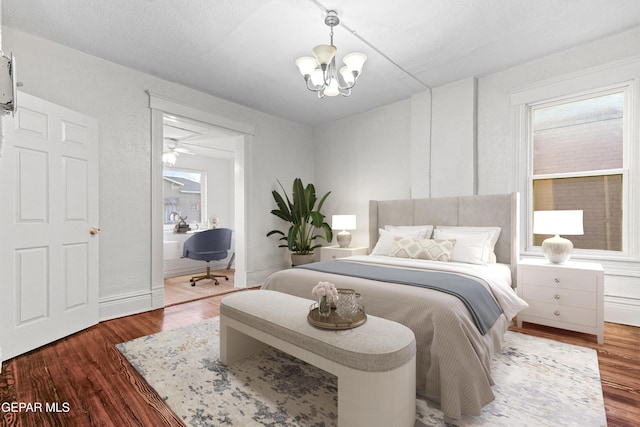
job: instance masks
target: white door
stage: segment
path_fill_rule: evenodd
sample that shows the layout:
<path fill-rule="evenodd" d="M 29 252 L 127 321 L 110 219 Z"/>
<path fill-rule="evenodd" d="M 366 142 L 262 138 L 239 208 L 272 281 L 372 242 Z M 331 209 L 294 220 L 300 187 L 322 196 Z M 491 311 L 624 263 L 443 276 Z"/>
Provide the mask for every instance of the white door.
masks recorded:
<path fill-rule="evenodd" d="M 98 323 L 98 235 L 91 233 L 91 227 L 98 227 L 98 151 L 97 120 L 24 93 L 18 93 L 19 106 L 15 117 L 3 117 L 3 124 L 5 137 L 0 158 L 0 344 L 3 359 L 8 359 Z"/>

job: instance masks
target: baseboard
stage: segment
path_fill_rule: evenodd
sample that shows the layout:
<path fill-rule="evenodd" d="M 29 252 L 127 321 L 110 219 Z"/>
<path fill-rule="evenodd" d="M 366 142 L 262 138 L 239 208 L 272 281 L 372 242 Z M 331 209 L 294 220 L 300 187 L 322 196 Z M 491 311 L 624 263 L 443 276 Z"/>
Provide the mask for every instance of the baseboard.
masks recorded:
<path fill-rule="evenodd" d="M 190 266 L 170 269 L 165 267 L 164 274 L 165 278 L 181 276 L 186 275 L 194 275 L 201 274 L 206 271 L 206 263 L 202 263 L 197 266 Z M 227 261 L 223 262 L 211 262 L 211 270 L 222 270 L 227 268 Z"/>
<path fill-rule="evenodd" d="M 150 291 L 143 291 L 141 292 L 135 292 L 108 297 L 103 298 L 99 300 L 99 321 L 103 321 L 126 316 L 140 313 L 152 310 L 154 308 L 152 294 Z"/>
<path fill-rule="evenodd" d="M 258 272 L 248 272 L 246 276 L 247 278 L 247 287 L 249 288 L 254 287 L 261 286 L 270 275 L 283 269 L 275 269 L 273 270 L 265 270 Z"/>
<path fill-rule="evenodd" d="M 613 296 L 605 296 L 604 301 L 604 321 L 609 322 L 633 326 L 640 326 L 640 300 Z"/>

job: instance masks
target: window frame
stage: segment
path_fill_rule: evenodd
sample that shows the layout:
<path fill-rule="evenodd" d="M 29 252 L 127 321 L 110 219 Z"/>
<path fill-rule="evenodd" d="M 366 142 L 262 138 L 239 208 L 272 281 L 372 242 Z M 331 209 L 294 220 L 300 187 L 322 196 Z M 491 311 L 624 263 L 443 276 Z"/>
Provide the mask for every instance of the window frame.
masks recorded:
<path fill-rule="evenodd" d="M 573 248 L 572 256 L 585 255 L 583 256 L 595 255 L 620 257 L 628 252 L 628 239 L 626 231 L 628 227 L 628 216 L 625 206 L 628 197 L 629 171 L 627 155 L 628 155 L 628 141 L 629 133 L 626 124 L 626 110 L 630 87 L 625 85 L 612 87 L 603 90 L 587 91 L 574 96 L 566 96 L 527 104 L 527 128 L 528 138 L 527 142 L 529 152 L 527 177 L 528 203 L 528 213 L 533 216 L 533 184 L 535 180 L 589 177 L 597 177 L 609 175 L 622 175 L 622 196 L 623 208 L 622 231 L 622 251 L 617 251 Z M 575 102 L 618 93 L 623 93 L 623 123 L 622 127 L 623 137 L 623 163 L 620 168 L 556 173 L 534 174 L 534 146 L 532 126 L 533 113 L 537 109 L 552 107 L 568 103 Z M 534 246 L 532 233 L 529 227 L 526 237 L 526 249 L 540 251 L 540 246 Z"/>
<path fill-rule="evenodd" d="M 207 212 L 207 172 L 204 170 L 170 166 L 163 166 L 162 175 L 164 181 L 164 174 L 165 170 L 169 170 L 187 173 L 199 173 L 201 178 L 200 187 L 200 214 L 201 216 L 198 223 L 202 227 L 206 226 Z M 162 223 L 164 231 L 173 231 L 175 226 L 174 224 L 168 224 L 164 223 L 164 214 Z M 189 224 L 196 222 L 192 221 Z M 164 201 L 164 194 L 163 199 Z"/>
<path fill-rule="evenodd" d="M 623 119 L 623 164 L 621 169 L 592 172 L 573 172 L 565 175 L 572 176 L 589 176 L 610 174 L 614 172 L 623 174 L 623 218 L 622 251 L 574 249 L 572 258 L 614 263 L 619 262 L 639 262 L 640 228 L 630 219 L 639 217 L 640 209 L 640 152 L 638 136 L 639 110 L 638 81 L 640 77 L 640 60 L 634 62 L 609 65 L 540 83 L 511 93 L 511 100 L 516 160 L 515 158 L 514 182 L 521 195 L 520 224 L 520 251 L 522 256 L 542 256 L 541 248 L 533 245 L 532 231 L 533 203 L 533 142 L 531 128 L 531 114 L 533 109 L 569 101 L 575 101 L 616 92 L 624 92 Z M 555 179 L 564 174 L 546 174 L 534 176 L 538 178 L 552 175 Z"/>

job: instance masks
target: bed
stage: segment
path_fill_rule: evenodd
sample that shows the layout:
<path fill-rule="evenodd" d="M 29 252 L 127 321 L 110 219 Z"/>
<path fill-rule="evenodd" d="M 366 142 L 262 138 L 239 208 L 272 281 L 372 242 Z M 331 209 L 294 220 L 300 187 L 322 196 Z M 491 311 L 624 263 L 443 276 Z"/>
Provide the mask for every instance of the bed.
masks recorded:
<path fill-rule="evenodd" d="M 483 406 L 494 400 L 491 372 L 491 356 L 501 350 L 504 335 L 513 317 L 528 305 L 514 292 L 518 255 L 518 193 L 511 194 L 383 201 L 369 201 L 369 218 L 370 255 L 350 257 L 293 268 L 273 273 L 261 287 L 311 299 L 311 289 L 320 281 L 332 282 L 339 288 L 352 288 L 362 295 L 367 313 L 399 322 L 409 327 L 416 335 L 417 349 L 416 385 L 418 394 L 438 403 L 446 418 L 457 419 L 464 415 L 480 415 Z M 463 293 L 472 288 L 475 294 L 461 296 L 454 291 L 430 289 L 431 283 L 453 280 L 452 287 Z M 425 258 L 423 249 L 411 253 L 414 243 L 436 246 L 438 250 L 429 252 Z M 493 318 L 481 319 L 484 311 L 494 311 Z"/>

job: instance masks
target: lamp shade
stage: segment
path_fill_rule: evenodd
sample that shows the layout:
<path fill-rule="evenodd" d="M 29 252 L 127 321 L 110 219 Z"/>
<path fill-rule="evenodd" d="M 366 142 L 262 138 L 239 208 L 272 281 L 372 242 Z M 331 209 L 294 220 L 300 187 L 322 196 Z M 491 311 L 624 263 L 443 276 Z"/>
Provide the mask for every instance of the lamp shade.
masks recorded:
<path fill-rule="evenodd" d="M 318 45 L 312 49 L 312 51 L 319 64 L 323 64 L 325 65 L 329 64 L 335 55 L 337 50 L 335 46 L 331 45 Z"/>
<path fill-rule="evenodd" d="M 332 229 L 341 230 L 352 230 L 356 229 L 356 215 L 332 215 Z"/>
<path fill-rule="evenodd" d="M 359 75 L 362 71 L 363 65 L 367 59 L 367 55 L 362 53 L 353 53 L 346 55 L 343 59 L 343 61 L 346 65 L 351 71 L 356 71 Z"/>
<path fill-rule="evenodd" d="M 345 65 L 346 66 L 341 67 L 339 71 L 343 78 L 346 84 L 349 85 L 353 84 L 355 80 L 353 74 L 349 68 Z"/>
<path fill-rule="evenodd" d="M 294 62 L 303 76 L 310 76 L 318 66 L 318 63 L 316 59 L 312 57 L 300 57 Z"/>
<path fill-rule="evenodd" d="M 338 82 L 334 77 L 330 81 L 329 85 L 325 88 L 324 93 L 327 96 L 336 96 L 340 94 Z"/>
<path fill-rule="evenodd" d="M 548 211 L 534 211 L 533 226 L 533 234 L 566 235 L 584 235 L 583 224 L 583 210 L 550 210 Z"/>

